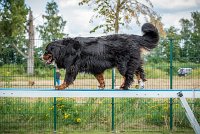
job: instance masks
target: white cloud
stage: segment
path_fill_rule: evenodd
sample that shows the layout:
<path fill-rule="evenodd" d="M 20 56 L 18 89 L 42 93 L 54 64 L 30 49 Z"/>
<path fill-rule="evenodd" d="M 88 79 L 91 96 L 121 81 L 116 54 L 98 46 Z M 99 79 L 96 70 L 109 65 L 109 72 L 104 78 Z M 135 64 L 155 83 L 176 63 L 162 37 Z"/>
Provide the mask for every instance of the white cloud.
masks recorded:
<path fill-rule="evenodd" d="M 187 13 L 183 12 L 180 12 L 175 14 L 168 13 L 170 14 L 164 14 L 162 17 L 162 22 L 164 23 L 165 27 L 165 28 L 169 28 L 170 26 L 174 26 L 178 28 L 180 28 L 180 25 L 179 20 L 183 18 L 188 19 L 190 19 L 190 14 L 188 11 Z"/>
<path fill-rule="evenodd" d="M 59 7 L 59 13 L 63 18 L 63 19 L 67 21 L 66 26 L 64 32 L 70 36 L 98 36 L 103 35 L 101 30 L 100 32 L 100 30 L 95 33 L 90 34 L 89 31 L 97 25 L 101 23 L 101 20 L 97 20 L 96 19 L 94 23 L 89 23 L 89 22 L 91 18 L 94 13 L 92 9 L 90 7 L 86 6 L 79 6 L 78 3 L 81 0 L 55 0 L 57 3 Z M 161 15 L 165 28 L 167 28 L 171 26 L 180 27 L 179 21 L 181 18 L 185 18 L 190 19 L 190 12 L 198 10 L 199 12 L 200 6 L 200 0 L 151 0 L 154 6 L 155 11 L 159 14 Z M 33 9 L 34 17 L 36 17 L 41 14 L 44 14 L 45 9 L 47 0 L 43 0 L 41 3 L 39 0 L 26 0 L 26 3 Z M 132 29 L 126 30 L 121 28 L 121 32 L 124 33 L 136 34 L 140 34 L 140 27 L 134 23 L 130 25 Z M 35 21 L 35 25 L 42 24 L 43 21 L 41 17 L 38 17 Z"/>
<path fill-rule="evenodd" d="M 155 11 L 159 14 L 160 14 L 162 18 L 162 22 L 164 23 L 164 27 L 167 28 L 171 27 L 169 26 L 174 26 L 178 28 L 180 28 L 180 25 L 179 20 L 182 18 L 190 19 L 191 17 L 191 12 L 192 12 L 196 11 L 200 9 L 200 1 L 198 0 L 151 0 L 154 6 Z"/>
<path fill-rule="evenodd" d="M 70 7 L 78 5 L 78 0 L 58 0 L 58 5 L 62 8 Z"/>
<path fill-rule="evenodd" d="M 199 0 L 151 0 L 155 8 L 156 7 L 166 9 L 173 9 L 188 8 L 197 6 L 199 2 L 197 1 Z"/>
<path fill-rule="evenodd" d="M 91 17 L 93 13 L 91 11 L 80 8 L 82 7 L 77 7 L 75 6 L 74 5 L 73 10 L 71 8 L 67 8 L 60 10 L 60 11 L 62 15 L 63 19 L 67 21 L 66 25 L 67 27 L 67 29 L 65 29 L 65 33 L 66 32 L 70 35 L 79 35 L 86 32 L 89 33 L 90 29 L 90 28 L 92 24 L 89 23 Z"/>

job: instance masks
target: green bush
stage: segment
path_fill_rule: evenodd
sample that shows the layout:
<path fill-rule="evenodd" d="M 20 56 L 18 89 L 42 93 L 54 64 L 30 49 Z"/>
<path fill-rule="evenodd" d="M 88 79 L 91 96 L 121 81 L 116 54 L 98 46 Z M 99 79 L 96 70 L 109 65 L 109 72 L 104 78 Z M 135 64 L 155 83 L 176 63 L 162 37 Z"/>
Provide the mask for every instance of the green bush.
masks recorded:
<path fill-rule="evenodd" d="M 8 64 L 1 66 L 0 69 L 0 80 L 3 81 L 9 82 L 13 80 L 14 80 L 15 76 L 22 75 L 24 74 L 25 70 L 25 68 L 21 65 L 17 65 L 13 64 L 7 65 Z"/>
<path fill-rule="evenodd" d="M 40 77 L 53 77 L 54 71 L 53 69 L 47 68 L 36 68 L 35 71 L 35 76 Z"/>
<path fill-rule="evenodd" d="M 168 76 L 167 73 L 168 72 L 165 72 L 160 69 L 149 67 L 145 67 L 145 71 L 144 69 L 147 78 L 166 78 Z"/>
<path fill-rule="evenodd" d="M 168 99 L 163 100 L 165 101 L 160 101 L 155 99 L 155 100 L 152 99 L 147 102 L 149 103 L 146 103 L 146 110 L 149 111 L 147 112 L 152 114 L 147 114 L 145 119 L 148 124 L 160 126 L 164 125 L 167 126 L 169 121 L 169 106 Z"/>

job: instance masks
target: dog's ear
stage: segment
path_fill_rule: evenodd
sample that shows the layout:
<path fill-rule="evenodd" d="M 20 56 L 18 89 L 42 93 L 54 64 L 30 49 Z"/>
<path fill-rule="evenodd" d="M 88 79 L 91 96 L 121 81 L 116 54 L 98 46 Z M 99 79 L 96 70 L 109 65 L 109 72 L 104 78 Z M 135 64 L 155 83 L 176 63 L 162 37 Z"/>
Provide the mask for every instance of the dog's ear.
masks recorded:
<path fill-rule="evenodd" d="M 61 50 L 60 46 L 57 46 L 57 45 L 53 43 L 49 45 L 48 44 L 47 51 L 51 53 L 55 59 L 58 59 L 60 54 L 60 48 Z"/>
<path fill-rule="evenodd" d="M 81 46 L 79 42 L 72 38 L 64 38 L 63 41 L 63 45 L 68 46 L 72 47 L 71 46 L 73 47 L 73 49 L 77 50 L 81 48 Z"/>

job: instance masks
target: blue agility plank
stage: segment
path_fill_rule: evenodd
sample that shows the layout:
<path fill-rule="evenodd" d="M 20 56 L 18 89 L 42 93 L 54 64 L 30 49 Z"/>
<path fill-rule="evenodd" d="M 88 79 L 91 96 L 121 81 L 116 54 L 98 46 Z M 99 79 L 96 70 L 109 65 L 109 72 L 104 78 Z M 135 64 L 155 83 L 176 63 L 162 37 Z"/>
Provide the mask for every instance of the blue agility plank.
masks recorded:
<path fill-rule="evenodd" d="M 176 89 L 172 90 L 168 89 L 163 90 L 155 89 L 135 90 L 136 89 L 128 90 L 120 90 L 106 89 L 102 90 L 84 89 L 71 89 L 61 90 L 49 89 L 39 88 L 35 89 L 27 88 L 0 88 L 0 97 L 98 97 L 96 98 L 102 97 L 113 98 L 111 97 L 120 98 L 128 98 L 132 97 L 135 98 L 178 98 L 177 94 L 178 92 L 182 92 L 185 98 L 200 98 L 200 90 L 189 90 L 191 89 L 184 90 Z"/>

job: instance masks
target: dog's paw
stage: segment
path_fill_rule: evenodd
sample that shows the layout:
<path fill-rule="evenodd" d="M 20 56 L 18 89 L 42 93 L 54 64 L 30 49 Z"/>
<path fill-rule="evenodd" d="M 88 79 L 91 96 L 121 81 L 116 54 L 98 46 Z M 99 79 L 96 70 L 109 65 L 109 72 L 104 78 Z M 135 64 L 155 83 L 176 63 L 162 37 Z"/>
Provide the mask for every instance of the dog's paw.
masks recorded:
<path fill-rule="evenodd" d="M 123 89 L 124 87 L 124 82 L 120 87 L 120 89 Z"/>
<path fill-rule="evenodd" d="M 98 88 L 102 90 L 105 88 L 105 84 L 103 85 L 104 84 L 98 86 Z"/>
<path fill-rule="evenodd" d="M 64 90 L 65 88 L 66 87 L 58 86 L 54 89 L 59 90 Z"/>
<path fill-rule="evenodd" d="M 128 90 L 128 87 L 127 87 L 123 85 L 123 87 L 121 84 L 120 89 L 121 90 Z"/>
<path fill-rule="evenodd" d="M 145 85 L 142 79 L 141 81 L 140 79 L 139 84 L 139 89 L 144 89 L 144 85 Z"/>
<path fill-rule="evenodd" d="M 55 89 L 58 90 L 64 90 L 67 86 L 63 84 L 59 86 L 55 86 Z"/>

